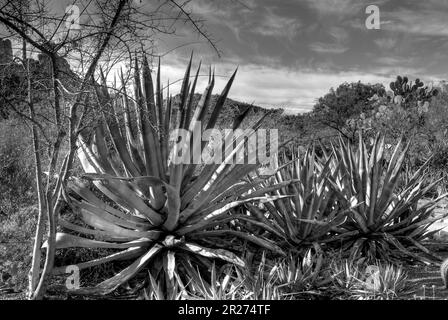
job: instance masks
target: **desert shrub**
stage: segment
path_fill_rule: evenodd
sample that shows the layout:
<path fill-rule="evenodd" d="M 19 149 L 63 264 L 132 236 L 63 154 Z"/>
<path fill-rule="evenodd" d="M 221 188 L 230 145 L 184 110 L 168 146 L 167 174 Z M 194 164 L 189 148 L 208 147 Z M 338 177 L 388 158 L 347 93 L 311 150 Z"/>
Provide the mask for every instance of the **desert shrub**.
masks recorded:
<path fill-rule="evenodd" d="M 325 96 L 320 98 L 314 107 L 313 112 L 316 118 L 323 124 L 342 133 L 350 138 L 355 138 L 357 129 L 346 125 L 348 120 L 358 117 L 359 115 L 372 109 L 372 102 L 370 98 L 374 95 L 385 95 L 385 89 L 383 85 L 379 84 L 364 84 L 360 82 L 355 83 L 344 83 L 340 85 L 335 89 L 332 88 Z"/>
<path fill-rule="evenodd" d="M 35 199 L 34 190 L 34 173 L 32 153 L 29 147 L 29 129 L 15 118 L 1 121 L 0 130 L 0 269 L 1 279 L 4 285 L 13 290 L 22 290 L 26 288 L 27 271 L 31 263 L 32 242 L 37 215 L 35 207 L 31 206 Z"/>
<path fill-rule="evenodd" d="M 10 213 L 8 217 L 0 219 L 0 273 L 3 284 L 16 291 L 24 291 L 27 285 L 27 272 L 31 265 L 31 256 L 34 236 L 37 218 L 37 209 L 34 207 L 28 207 Z"/>
<path fill-rule="evenodd" d="M 2 120 L 0 127 L 0 210 L 6 215 L 11 213 L 19 208 L 28 204 L 34 199 L 34 178 L 33 155 L 30 147 L 29 130 L 26 126 L 15 119 Z"/>

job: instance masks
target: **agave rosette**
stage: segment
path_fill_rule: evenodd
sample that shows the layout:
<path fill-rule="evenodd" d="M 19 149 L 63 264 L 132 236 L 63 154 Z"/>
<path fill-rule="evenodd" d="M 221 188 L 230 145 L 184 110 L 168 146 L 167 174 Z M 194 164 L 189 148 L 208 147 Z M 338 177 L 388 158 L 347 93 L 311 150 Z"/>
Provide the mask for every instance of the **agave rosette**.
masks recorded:
<path fill-rule="evenodd" d="M 80 247 L 118 249 L 115 253 L 108 256 L 77 264 L 80 270 L 119 259 L 135 259 L 130 265 L 114 276 L 92 287 L 78 288 L 74 293 L 93 294 L 108 294 L 130 279 L 150 263 L 151 282 L 166 286 L 166 290 L 173 289 L 176 282 L 186 282 L 201 267 L 210 268 L 213 259 L 220 259 L 244 268 L 246 262 L 231 250 L 233 239 L 242 239 L 278 253 L 284 252 L 273 242 L 249 233 L 219 227 L 240 219 L 256 223 L 256 219 L 244 215 L 230 214 L 229 210 L 248 201 L 267 201 L 266 191 L 260 190 L 248 194 L 255 184 L 241 179 L 256 168 L 258 164 L 234 164 L 227 162 L 202 164 L 191 161 L 194 154 L 202 154 L 208 142 L 200 140 L 203 135 L 193 136 L 183 146 L 192 152 L 181 152 L 182 161 L 171 161 L 178 153 L 179 143 L 169 143 L 169 132 L 174 128 L 187 129 L 191 132 L 214 128 L 236 73 L 231 76 L 208 117 L 215 77 L 210 72 L 208 84 L 195 109 L 193 99 L 200 68 L 190 82 L 191 59 L 182 84 L 179 107 L 175 109 L 172 98 L 168 93 L 165 103 L 162 94 L 159 63 L 155 91 L 147 60 L 144 56 L 141 73 L 135 60 L 134 100 L 130 101 L 124 85 L 119 95 L 111 96 L 106 88 L 104 78 L 101 86 L 97 87 L 97 96 L 102 108 L 103 122 L 96 129 L 91 144 L 81 137 L 78 142 L 78 156 L 85 172 L 83 179 L 72 177 L 70 184 L 71 193 L 70 202 L 74 210 L 79 213 L 85 225 L 76 224 L 62 219 L 58 220 L 61 226 L 76 233 L 57 233 L 56 248 Z M 244 141 L 231 146 L 224 145 L 225 136 L 218 148 L 231 148 L 226 156 L 232 157 L 244 146 Z M 233 123 L 233 129 L 239 128 L 247 112 L 245 112 Z M 90 180 L 96 188 L 96 193 L 90 189 L 84 179 Z M 65 266 L 54 269 L 55 274 L 64 272 Z M 251 127 L 258 128 L 262 118 Z M 137 125 L 132 125 L 134 118 Z M 131 111 L 130 104 L 135 105 Z"/>
<path fill-rule="evenodd" d="M 288 181 L 294 182 L 269 192 L 268 196 L 280 198 L 276 200 L 263 203 L 261 207 L 250 203 L 245 204 L 252 216 L 256 218 L 262 223 L 269 226 L 262 228 L 270 231 L 271 235 L 277 237 L 285 247 L 294 248 L 306 247 L 314 243 L 329 242 L 339 240 L 341 236 L 335 236 L 332 232 L 333 228 L 343 223 L 346 218 L 347 210 L 340 210 L 336 197 L 337 193 L 331 188 L 328 177 L 337 173 L 331 171 L 332 158 L 322 161 L 316 156 L 314 147 L 308 147 L 304 155 L 292 153 L 294 160 L 284 160 L 270 180 L 263 181 L 260 186 L 265 189 L 268 184 L 279 185 Z M 285 155 L 282 159 L 286 159 Z"/>
<path fill-rule="evenodd" d="M 338 171 L 337 175 L 330 179 L 333 189 L 337 192 L 340 199 L 345 199 L 346 206 L 356 206 L 350 210 L 350 219 L 334 230 L 342 235 L 346 234 L 350 235 L 344 242 L 343 247 L 350 251 L 353 259 L 361 254 L 372 260 L 377 258 L 390 259 L 405 257 L 410 257 L 427 262 L 436 257 L 425 247 L 421 244 L 421 240 L 428 237 L 438 230 L 428 231 L 429 227 L 440 218 L 430 216 L 437 203 L 443 196 L 419 206 L 418 201 L 434 188 L 439 181 L 435 181 L 429 184 L 425 184 L 424 177 L 424 171 L 430 160 L 417 170 L 404 185 L 399 186 L 399 179 L 409 144 L 404 147 L 400 138 L 389 160 L 386 156 L 384 138 L 377 134 L 369 151 L 360 134 L 359 144 L 357 147 L 340 138 L 338 147 L 333 147 L 333 171 Z M 410 248 L 415 248 L 428 255 L 414 253 Z"/>

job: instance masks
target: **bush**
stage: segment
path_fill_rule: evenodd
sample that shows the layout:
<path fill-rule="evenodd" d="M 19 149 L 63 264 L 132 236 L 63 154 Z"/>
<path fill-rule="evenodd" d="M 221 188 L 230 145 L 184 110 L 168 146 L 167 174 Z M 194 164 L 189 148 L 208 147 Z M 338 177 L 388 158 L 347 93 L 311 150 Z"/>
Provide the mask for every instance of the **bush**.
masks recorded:
<path fill-rule="evenodd" d="M 26 289 L 27 283 L 27 275 L 31 265 L 33 242 L 37 218 L 37 209 L 31 206 L 11 213 L 8 217 L 0 220 L 0 270 L 1 282 L 9 288 L 18 291 L 22 291 Z"/>
<path fill-rule="evenodd" d="M 27 128 L 16 119 L 2 121 L 0 128 L 0 209 L 3 215 L 7 215 L 30 203 L 33 199 L 34 181 L 33 156 L 30 146 L 29 132 Z"/>
<path fill-rule="evenodd" d="M 33 157 L 29 136 L 29 129 L 17 119 L 9 119 L 1 122 L 0 131 L 0 248 L 0 267 L 1 283 L 9 289 L 20 291 L 26 289 L 27 274 L 31 261 L 31 257 L 37 214 L 36 208 L 31 206 L 35 199 Z"/>

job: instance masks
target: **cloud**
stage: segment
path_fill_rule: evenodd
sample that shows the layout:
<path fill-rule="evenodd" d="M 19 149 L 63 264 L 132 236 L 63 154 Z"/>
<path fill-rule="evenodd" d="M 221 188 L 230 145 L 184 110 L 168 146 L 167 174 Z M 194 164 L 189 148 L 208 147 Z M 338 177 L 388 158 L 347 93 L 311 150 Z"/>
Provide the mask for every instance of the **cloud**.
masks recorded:
<path fill-rule="evenodd" d="M 313 51 L 319 53 L 340 54 L 346 52 L 349 48 L 345 46 L 335 43 L 330 43 L 316 42 L 311 44 L 310 43 L 309 48 Z"/>
<path fill-rule="evenodd" d="M 335 27 L 331 27 L 328 32 L 330 36 L 336 40 L 336 42 L 341 43 L 346 43 L 349 39 L 349 35 L 348 31 L 344 28 L 333 26 Z"/>
<path fill-rule="evenodd" d="M 371 4 L 369 0 L 305 0 L 308 4 L 309 8 L 316 11 L 319 15 L 334 15 L 340 17 L 351 16 L 357 14 L 362 10 L 368 5 Z"/>
<path fill-rule="evenodd" d="M 382 26 L 382 29 L 387 30 L 420 35 L 433 36 L 439 36 L 448 37 L 448 21 L 446 17 L 446 11 L 441 11 L 432 9 L 418 10 L 413 10 L 406 8 L 400 8 L 389 13 L 385 12 L 385 17 L 392 22 Z"/>
<path fill-rule="evenodd" d="M 377 0 L 305 0 L 301 1 L 291 0 L 279 2 L 271 0 L 251 1 L 248 8 L 232 5 L 235 1 L 198 1 L 204 4 L 201 12 L 206 20 L 212 21 L 211 30 L 222 38 L 221 46 L 227 50 L 222 59 L 203 59 L 204 65 L 215 64 L 218 77 L 215 92 L 219 93 L 236 65 L 240 67 L 229 97 L 237 100 L 267 107 L 280 107 L 298 112 L 312 109 L 316 99 L 327 93 L 330 87 L 336 87 L 344 81 L 350 82 L 383 83 L 386 87 L 399 74 L 414 78 L 418 77 L 424 81 L 440 78 L 448 71 L 446 64 L 448 46 L 442 40 L 448 36 L 448 21 L 445 16 L 448 9 L 448 1 L 432 0 L 417 2 L 413 0 Z M 365 6 L 375 4 L 380 7 L 381 30 L 370 31 L 365 28 Z M 172 62 L 165 72 L 171 81 L 182 78 L 186 62 L 184 58 L 180 63 Z M 205 77 L 200 80 L 198 93 L 205 89 Z M 217 10 L 218 2 L 222 4 Z"/>
<path fill-rule="evenodd" d="M 337 27 L 334 26 L 329 28 L 326 32 L 330 37 L 331 42 L 327 42 L 319 41 L 311 43 L 309 45 L 310 50 L 317 53 L 340 54 L 345 52 L 349 50 L 348 42 L 350 41 L 349 34 L 345 28 Z"/>
<path fill-rule="evenodd" d="M 332 87 L 336 87 L 345 82 L 382 83 L 386 87 L 399 74 L 408 76 L 412 79 L 418 77 L 424 81 L 441 79 L 447 72 L 448 44 L 441 39 L 448 37 L 448 21 L 444 15 L 448 10 L 448 1 L 430 0 L 419 2 L 412 0 L 375 0 L 286 0 L 282 1 L 270 0 L 226 0 L 197 0 L 189 2 L 195 18 L 204 19 L 206 29 L 219 41 L 218 45 L 224 52 L 219 60 L 206 44 L 195 45 L 194 69 L 201 58 L 204 67 L 196 91 L 202 93 L 206 86 L 208 65 L 215 65 L 217 78 L 214 93 L 220 93 L 233 70 L 239 65 L 238 72 L 229 96 L 233 99 L 266 107 L 284 108 L 289 114 L 311 110 L 317 99 L 325 94 Z M 171 94 L 179 93 L 182 78 L 193 46 L 189 46 L 171 53 L 162 59 L 162 79 L 165 85 L 170 78 Z M 366 30 L 365 25 L 365 6 L 375 4 L 380 7 L 381 30 Z M 179 28 L 185 37 L 170 38 L 165 46 L 169 49 L 175 47 L 174 40 L 185 42 L 202 40 L 189 27 Z"/>
<path fill-rule="evenodd" d="M 235 82 L 235 88 L 232 93 L 241 99 L 249 100 L 254 99 L 255 103 L 264 106 L 268 106 L 292 108 L 298 110 L 311 110 L 317 98 L 321 97 L 332 87 L 336 87 L 343 82 L 387 82 L 387 78 L 370 74 L 351 72 L 345 72 L 335 73 L 292 70 L 284 68 L 280 68 L 273 69 L 255 65 L 250 65 L 241 67 L 241 71 Z"/>
<path fill-rule="evenodd" d="M 230 18 L 234 7 L 233 5 L 225 5 L 227 6 L 220 5 L 220 2 L 213 1 L 195 0 L 197 1 L 192 1 L 188 3 L 188 9 L 192 12 L 194 16 L 199 16 L 203 19 L 208 21 L 215 22 L 223 21 L 222 18 Z"/>
<path fill-rule="evenodd" d="M 274 13 L 268 8 L 266 14 L 260 17 L 252 29 L 252 31 L 261 35 L 265 36 L 282 37 L 286 37 L 289 39 L 293 39 L 302 25 L 298 18 L 291 18 L 278 15 Z"/>
<path fill-rule="evenodd" d="M 381 83 L 386 84 L 390 82 L 392 78 L 371 73 L 359 72 L 315 72 L 310 70 L 302 71 L 278 66 L 269 67 L 256 64 L 247 64 L 239 66 L 238 72 L 229 94 L 229 97 L 241 102 L 251 103 L 268 108 L 284 108 L 289 113 L 296 113 L 310 111 L 318 98 L 326 94 L 331 87 L 336 87 L 344 82 L 354 82 L 361 81 L 365 83 Z M 170 92 L 174 94 L 179 92 L 183 75 L 185 71 L 185 65 L 173 63 L 169 65 L 162 65 L 162 81 L 166 84 L 168 77 L 173 84 L 170 88 Z M 219 64 L 216 69 L 216 82 L 214 93 L 220 93 L 235 67 L 231 64 Z M 206 72 L 202 72 L 203 77 L 199 78 L 197 92 L 202 93 L 206 86 L 207 79 Z"/>
<path fill-rule="evenodd" d="M 397 43 L 397 39 L 395 38 L 382 38 L 374 40 L 375 44 L 382 50 L 390 50 L 395 47 Z"/>

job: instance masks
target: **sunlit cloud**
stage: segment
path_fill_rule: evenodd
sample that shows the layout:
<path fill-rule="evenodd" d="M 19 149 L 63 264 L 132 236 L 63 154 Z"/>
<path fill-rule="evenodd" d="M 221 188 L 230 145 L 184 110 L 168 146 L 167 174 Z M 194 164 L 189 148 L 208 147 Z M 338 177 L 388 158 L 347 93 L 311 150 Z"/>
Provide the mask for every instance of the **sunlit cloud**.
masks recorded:
<path fill-rule="evenodd" d="M 315 10 L 319 15 L 336 15 L 340 17 L 343 16 L 349 16 L 358 13 L 361 9 L 366 7 L 370 3 L 366 0 L 306 0 L 306 1 L 311 9 Z"/>
<path fill-rule="evenodd" d="M 349 32 L 344 28 L 333 26 L 335 27 L 331 27 L 328 32 L 331 37 L 335 39 L 338 43 L 343 43 L 347 42 L 348 39 L 349 41 Z"/>
<path fill-rule="evenodd" d="M 268 108 L 282 108 L 289 113 L 305 112 L 311 110 L 318 98 L 328 92 L 331 87 L 335 87 L 344 82 L 354 82 L 361 81 L 365 83 L 377 83 L 388 84 L 392 79 L 386 76 L 359 72 L 341 72 L 337 73 L 301 71 L 284 68 L 275 68 L 252 64 L 239 67 L 234 83 L 228 97 L 242 102 L 251 103 Z M 172 65 L 162 67 L 162 79 L 165 84 L 170 77 L 170 83 L 174 83 L 170 88 L 171 92 L 175 93 L 179 92 L 181 84 L 179 80 L 183 77 L 185 70 L 183 65 Z M 216 80 L 215 93 L 220 93 L 232 73 L 234 66 L 228 64 L 217 66 L 216 71 L 217 76 Z M 207 80 L 205 68 L 198 83 L 198 93 L 205 89 Z"/>
<path fill-rule="evenodd" d="M 310 111 L 317 99 L 325 94 L 332 87 L 336 87 L 345 82 L 381 83 L 387 88 L 392 80 L 399 74 L 428 81 L 439 81 L 448 73 L 448 53 L 448 46 L 436 40 L 447 32 L 448 27 L 442 19 L 442 7 L 405 1 L 377 1 L 381 11 L 381 30 L 370 31 L 365 28 L 364 23 L 366 16 L 364 9 L 371 1 L 346 0 L 338 1 L 329 0 L 296 2 L 286 1 L 281 4 L 276 1 L 250 2 L 251 7 L 227 6 L 226 19 L 216 19 L 221 26 L 214 29 L 225 39 L 221 44 L 226 52 L 220 60 L 208 55 L 203 62 L 216 66 L 217 79 L 215 92 L 219 92 L 238 64 L 238 73 L 230 94 L 231 98 L 269 108 L 283 108 L 289 113 Z M 170 66 L 166 68 L 166 74 L 171 81 L 182 78 L 187 55 L 177 53 L 180 59 L 167 61 Z M 205 87 L 206 77 L 202 77 L 198 92 Z M 215 12 L 215 16 L 224 14 L 223 10 Z M 229 25 L 233 26 L 234 31 L 229 31 Z M 201 9 L 207 13 L 212 9 Z M 417 7 L 423 10 L 412 11 Z"/>
<path fill-rule="evenodd" d="M 309 46 L 312 51 L 319 53 L 325 53 L 340 54 L 346 52 L 349 48 L 345 46 L 343 46 L 339 44 L 316 42 L 317 43 L 313 43 Z"/>
<path fill-rule="evenodd" d="M 311 109 L 317 99 L 344 81 L 353 82 L 360 81 L 388 85 L 398 74 L 429 81 L 441 80 L 448 75 L 448 0 L 375 0 L 194 0 L 187 3 L 186 9 L 191 12 L 193 17 L 204 22 L 204 28 L 220 51 L 220 57 L 203 37 L 199 36 L 191 26 L 182 22 L 177 26 L 177 35 L 154 35 L 154 54 L 170 53 L 162 57 L 162 79 L 165 84 L 170 80 L 172 93 L 178 93 L 183 75 L 190 55 L 194 51 L 194 68 L 202 61 L 203 66 L 197 92 L 202 92 L 206 85 L 208 66 L 215 66 L 217 75 L 215 93 L 219 93 L 234 70 L 238 66 L 238 73 L 230 94 L 233 99 L 266 107 L 284 108 L 288 112 L 301 112 Z M 381 30 L 368 30 L 365 26 L 365 8 L 373 3 L 380 8 Z M 59 8 L 69 0 L 53 6 Z"/>
<path fill-rule="evenodd" d="M 396 31 L 406 33 L 433 36 L 439 36 L 448 37 L 448 28 L 447 11 L 440 11 L 432 9 L 418 10 L 413 10 L 406 8 L 401 8 L 388 13 L 387 11 L 385 14 L 386 19 L 390 19 L 392 22 L 383 26 L 383 30 Z"/>
<path fill-rule="evenodd" d="M 397 43 L 397 39 L 393 38 L 382 38 L 374 40 L 375 43 L 380 49 L 385 50 L 390 50 L 395 47 Z"/>

